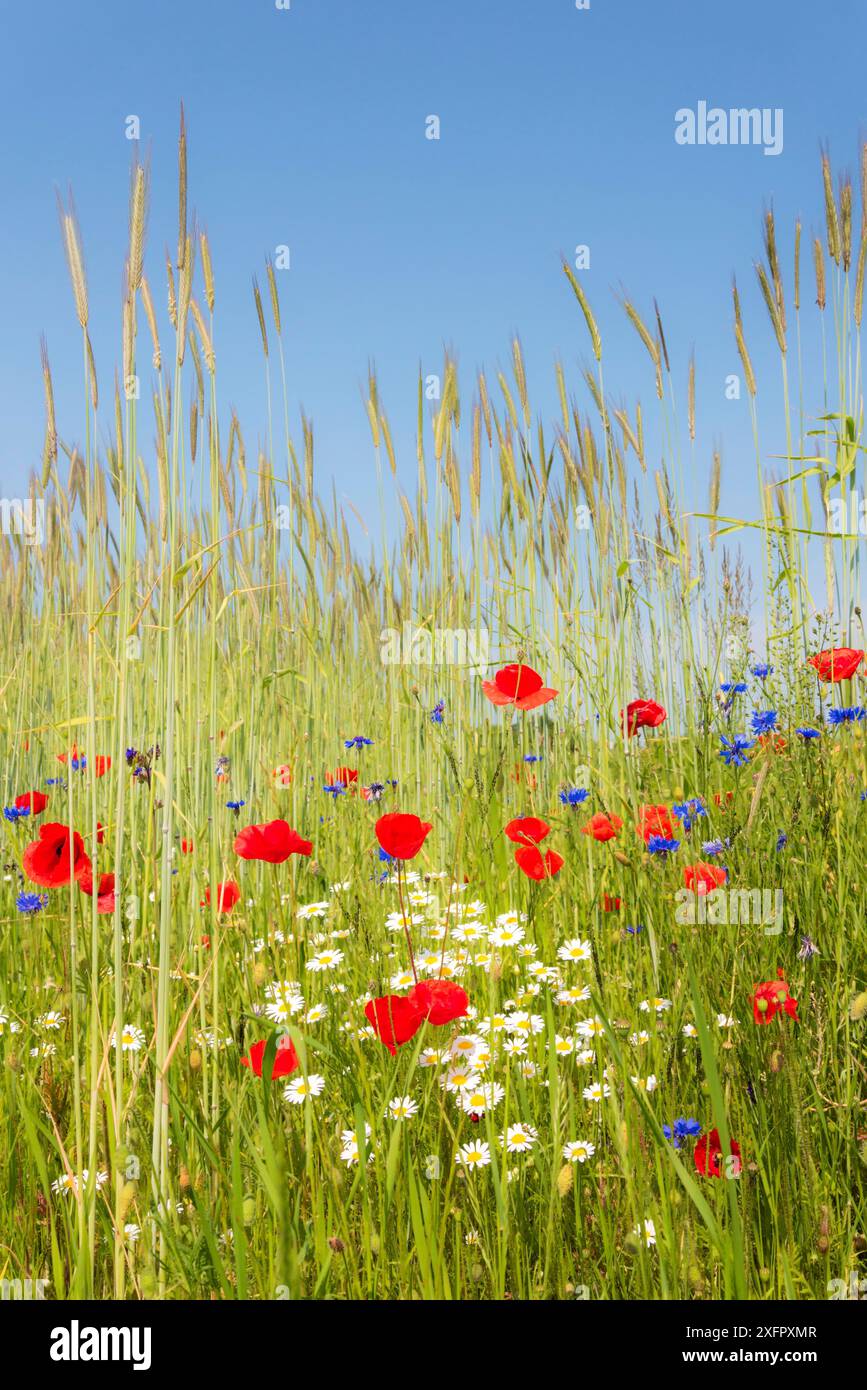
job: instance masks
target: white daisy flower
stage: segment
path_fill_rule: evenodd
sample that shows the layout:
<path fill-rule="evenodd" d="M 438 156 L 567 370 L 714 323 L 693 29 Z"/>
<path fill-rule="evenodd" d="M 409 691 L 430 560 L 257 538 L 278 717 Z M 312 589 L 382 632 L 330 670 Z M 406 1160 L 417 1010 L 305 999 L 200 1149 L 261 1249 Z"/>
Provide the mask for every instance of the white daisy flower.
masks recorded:
<path fill-rule="evenodd" d="M 572 1163 L 583 1163 L 595 1154 L 595 1145 L 589 1141 L 574 1140 L 568 1142 L 564 1145 L 562 1153 L 565 1160 Z"/>
<path fill-rule="evenodd" d="M 401 1120 L 415 1116 L 418 1112 L 418 1104 L 411 1096 L 395 1097 L 388 1104 L 388 1112 L 394 1120 Z"/>
<path fill-rule="evenodd" d="M 643 1237 L 648 1248 L 656 1244 L 656 1235 L 654 1222 L 649 1219 L 645 1219 L 642 1226 L 642 1222 L 633 1228 L 633 1234 L 639 1237 Z"/>
<path fill-rule="evenodd" d="M 489 1165 L 491 1161 L 490 1146 L 488 1142 L 481 1141 L 467 1143 L 461 1146 L 455 1156 L 455 1161 L 462 1166 L 468 1168 L 476 1168 Z"/>
<path fill-rule="evenodd" d="M 308 1100 L 320 1095 L 325 1085 L 325 1078 L 316 1074 L 312 1074 L 306 1077 L 295 1078 L 288 1083 L 283 1092 L 284 1099 L 292 1104 L 299 1105 Z"/>
<path fill-rule="evenodd" d="M 592 959 L 592 947 L 589 941 L 578 938 L 573 938 L 566 941 L 557 951 L 558 958 L 564 961 L 586 961 Z"/>
<path fill-rule="evenodd" d="M 505 1145 L 506 1150 L 512 1153 L 529 1151 L 537 1140 L 537 1131 L 531 1126 L 524 1124 L 515 1124 L 508 1127 L 504 1135 L 500 1135 L 500 1142 Z"/>
<path fill-rule="evenodd" d="M 344 960 L 344 953 L 336 948 L 321 951 L 309 959 L 306 964 L 306 970 L 313 972 L 320 972 L 336 969 Z"/>
<path fill-rule="evenodd" d="M 144 1046 L 145 1038 L 143 1031 L 138 1026 L 128 1024 L 123 1026 L 120 1037 L 121 1051 L 126 1052 L 137 1052 Z M 118 1043 L 116 1032 L 112 1037 L 112 1046 L 116 1051 Z"/>

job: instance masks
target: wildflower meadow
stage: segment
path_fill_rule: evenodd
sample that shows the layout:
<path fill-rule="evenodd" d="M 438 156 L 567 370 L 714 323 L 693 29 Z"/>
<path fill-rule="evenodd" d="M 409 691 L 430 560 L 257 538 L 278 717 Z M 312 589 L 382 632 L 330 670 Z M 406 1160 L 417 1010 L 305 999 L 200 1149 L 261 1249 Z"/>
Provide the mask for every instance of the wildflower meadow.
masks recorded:
<path fill-rule="evenodd" d="M 148 208 L 154 181 L 174 184 L 169 150 L 132 165 L 128 225 L 116 362 L 96 362 L 89 331 L 88 209 L 60 195 L 60 234 L 69 272 L 68 331 L 82 362 L 76 409 L 56 410 L 51 355 L 44 344 L 45 445 L 24 497 L 3 500 L 0 623 L 0 1276 L 55 1300 L 830 1300 L 867 1284 L 867 935 L 863 870 L 867 801 L 863 530 L 853 496 L 865 485 L 862 320 L 867 223 L 867 149 L 855 187 L 822 156 L 802 228 L 764 213 L 755 266 L 740 267 L 731 298 L 732 359 L 753 435 L 756 510 L 721 511 L 722 463 L 695 407 L 702 348 L 670 339 L 650 282 L 637 297 L 593 295 L 571 261 L 550 265 L 574 311 L 574 363 L 550 367 L 560 411 L 542 419 L 527 383 L 549 369 L 510 343 L 501 369 L 474 371 L 448 350 L 435 379 L 419 373 L 415 459 L 399 458 L 374 367 L 365 382 L 356 465 L 377 524 L 361 545 L 317 460 L 314 424 L 296 408 L 285 368 L 286 290 L 273 257 L 255 279 L 245 323 L 222 323 L 219 267 L 188 203 L 188 127 L 181 113 L 176 224 L 154 227 Z M 260 355 L 266 427 L 248 433 L 220 371 L 220 344 L 230 332 Z M 611 314 L 628 317 L 645 364 L 637 396 L 605 349 Z M 759 338 L 779 356 L 778 377 L 758 383 L 751 355 Z M 705 507 L 686 510 L 684 478 L 707 474 Z M 799 368 L 805 342 L 822 344 L 823 377 Z"/>

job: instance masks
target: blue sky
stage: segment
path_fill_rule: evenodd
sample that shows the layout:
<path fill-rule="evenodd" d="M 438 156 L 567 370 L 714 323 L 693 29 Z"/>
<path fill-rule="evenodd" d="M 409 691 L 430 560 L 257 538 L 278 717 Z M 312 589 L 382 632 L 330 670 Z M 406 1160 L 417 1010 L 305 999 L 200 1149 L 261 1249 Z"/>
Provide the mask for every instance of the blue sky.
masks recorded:
<path fill-rule="evenodd" d="M 44 424 L 39 358 L 39 333 L 47 335 L 63 438 L 81 439 L 80 345 L 56 217 L 55 187 L 74 189 L 86 252 L 95 350 L 106 423 L 118 354 L 130 155 L 124 119 L 137 114 L 153 180 L 145 264 L 159 304 L 164 305 L 163 247 L 176 238 L 176 146 L 179 101 L 186 105 L 190 145 L 190 205 L 211 238 L 217 286 L 217 356 L 221 400 L 238 408 L 250 453 L 265 429 L 264 387 L 250 279 L 277 244 L 291 247 L 292 268 L 281 277 L 291 405 L 315 421 L 319 487 L 349 497 L 371 521 L 376 513 L 372 455 L 361 395 L 369 359 L 375 362 L 408 488 L 415 479 L 414 416 L 417 371 L 438 372 L 445 343 L 457 351 L 468 405 L 474 369 L 507 367 L 511 334 L 522 335 L 531 393 L 549 419 L 558 414 L 552 364 L 561 356 L 574 389 L 589 355 L 585 329 L 558 262 L 579 244 L 590 246 L 591 264 L 581 277 L 603 329 L 607 387 L 616 397 L 653 407 L 653 378 L 643 349 L 615 301 L 622 286 L 648 319 L 658 299 L 681 398 L 693 347 L 698 371 L 697 503 L 704 501 L 706 466 L 715 443 L 724 453 L 723 510 L 751 511 L 752 458 L 746 401 L 725 401 L 724 378 L 738 368 L 731 329 L 730 276 L 738 274 L 769 452 L 779 451 L 779 370 L 751 264 L 760 252 L 762 207 L 774 204 L 787 274 L 795 215 L 803 215 L 805 236 L 822 229 L 819 142 L 828 143 L 835 167 L 856 171 L 863 116 L 864 13 L 857 0 L 734 0 L 709 6 L 690 0 L 596 0 L 583 12 L 570 0 L 293 0 L 287 12 L 268 0 L 151 0 L 145 5 L 45 1 L 7 11 L 0 102 L 5 216 L 0 223 L 0 485 L 9 493 L 39 464 Z M 676 109 L 708 105 L 783 108 L 785 148 L 776 158 L 755 147 L 682 147 L 674 139 Z M 811 294 L 806 292 L 805 339 L 818 335 Z M 426 116 L 441 121 L 440 141 L 425 140 Z"/>

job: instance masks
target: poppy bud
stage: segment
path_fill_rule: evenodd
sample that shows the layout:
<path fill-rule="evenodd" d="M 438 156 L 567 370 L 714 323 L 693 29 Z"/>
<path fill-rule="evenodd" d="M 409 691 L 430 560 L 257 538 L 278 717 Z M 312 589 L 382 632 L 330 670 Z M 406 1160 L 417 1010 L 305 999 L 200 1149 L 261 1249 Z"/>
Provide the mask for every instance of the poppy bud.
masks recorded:
<path fill-rule="evenodd" d="M 755 1006 L 758 1012 L 762 1014 L 767 1013 L 768 1007 L 768 1002 L 764 997 L 756 1000 Z"/>

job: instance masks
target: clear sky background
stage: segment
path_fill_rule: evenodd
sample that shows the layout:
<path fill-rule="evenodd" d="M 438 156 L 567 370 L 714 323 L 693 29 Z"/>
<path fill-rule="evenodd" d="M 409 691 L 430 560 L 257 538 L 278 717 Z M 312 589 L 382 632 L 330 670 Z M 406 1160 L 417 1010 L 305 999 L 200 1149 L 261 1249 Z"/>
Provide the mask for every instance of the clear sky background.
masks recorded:
<path fill-rule="evenodd" d="M 865 7 L 861 0 L 717 0 L 594 0 L 585 12 L 569 0 L 298 0 L 283 12 L 270 0 L 166 0 L 20 4 L 4 0 L 0 109 L 3 216 L 0 222 L 0 485 L 10 495 L 40 462 L 44 425 L 38 336 L 47 334 L 62 437 L 81 440 L 81 349 L 55 211 L 55 188 L 73 187 L 85 244 L 95 349 L 106 426 L 118 357 L 130 157 L 124 120 L 137 114 L 152 174 L 146 269 L 162 310 L 165 302 L 163 248 L 175 242 L 178 102 L 185 100 L 190 144 L 190 206 L 211 238 L 217 289 L 217 356 L 221 400 L 237 406 L 251 455 L 266 420 L 260 348 L 249 280 L 277 245 L 290 245 L 293 266 L 281 279 L 291 403 L 315 421 L 318 486 L 350 498 L 372 522 L 376 514 L 372 453 L 362 397 L 368 361 L 375 361 L 406 486 L 415 479 L 414 415 L 417 371 L 439 372 L 445 343 L 458 352 L 467 407 L 475 369 L 507 367 L 511 334 L 522 337 L 531 393 L 549 421 L 558 415 L 552 363 L 561 356 L 576 391 L 590 351 L 582 318 L 560 269 L 560 255 L 589 244 L 592 264 L 581 276 L 601 324 L 609 391 L 653 410 L 653 378 L 645 352 L 614 298 L 622 285 L 648 320 L 658 299 L 682 402 L 690 352 L 697 354 L 699 423 L 693 504 L 703 503 L 710 450 L 718 443 L 725 459 L 722 510 L 755 515 L 748 407 L 724 398 L 725 375 L 739 370 L 731 328 L 730 277 L 738 273 L 768 453 L 779 452 L 779 365 L 752 267 L 761 250 L 761 211 L 773 203 L 788 281 L 795 216 L 804 217 L 805 341 L 818 342 L 808 236 L 823 229 L 819 144 L 856 177 L 864 120 Z M 755 147 L 682 147 L 674 141 L 674 111 L 704 100 L 711 106 L 781 107 L 785 148 L 776 158 Z M 808 393 L 819 412 L 818 355 L 804 348 Z M 439 142 L 425 139 L 425 119 L 435 113 L 442 123 Z"/>

